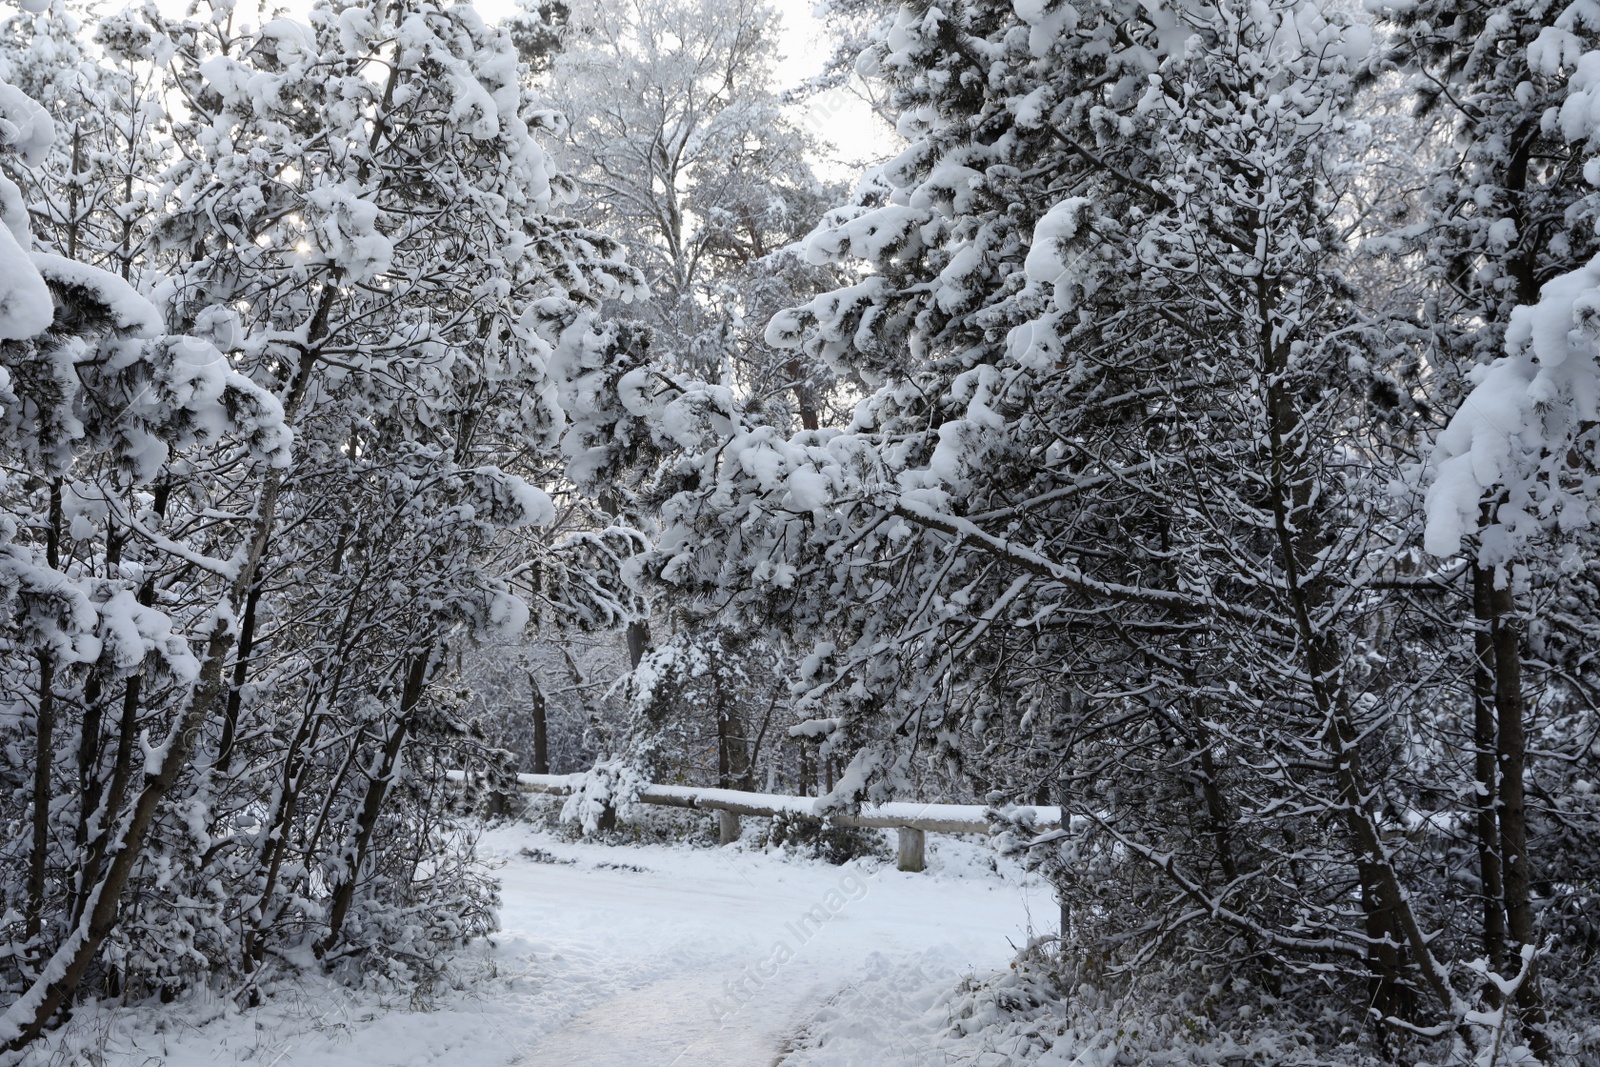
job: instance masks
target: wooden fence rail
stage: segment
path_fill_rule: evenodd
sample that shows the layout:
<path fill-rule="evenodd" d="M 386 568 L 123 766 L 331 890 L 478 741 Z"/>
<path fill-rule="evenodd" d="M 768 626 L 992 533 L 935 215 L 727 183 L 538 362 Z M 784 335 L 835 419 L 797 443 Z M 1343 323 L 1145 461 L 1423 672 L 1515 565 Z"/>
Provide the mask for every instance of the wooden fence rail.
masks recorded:
<path fill-rule="evenodd" d="M 771 817 L 781 814 L 850 827 L 895 829 L 898 835 L 897 864 L 901 871 L 922 871 L 925 867 L 926 833 L 983 833 L 990 825 L 985 806 L 899 802 L 864 806 L 857 812 L 818 811 L 818 798 L 765 794 L 727 789 L 690 787 L 652 784 L 641 788 L 637 801 L 648 804 L 719 812 L 719 843 L 728 844 L 740 837 L 740 816 Z M 566 797 L 582 786 L 585 776 L 519 774 L 516 778 L 521 791 Z M 1058 807 L 1033 807 L 1030 811 L 1034 827 L 1060 827 L 1061 813 Z M 451 778 L 459 780 L 462 772 L 451 772 Z"/>

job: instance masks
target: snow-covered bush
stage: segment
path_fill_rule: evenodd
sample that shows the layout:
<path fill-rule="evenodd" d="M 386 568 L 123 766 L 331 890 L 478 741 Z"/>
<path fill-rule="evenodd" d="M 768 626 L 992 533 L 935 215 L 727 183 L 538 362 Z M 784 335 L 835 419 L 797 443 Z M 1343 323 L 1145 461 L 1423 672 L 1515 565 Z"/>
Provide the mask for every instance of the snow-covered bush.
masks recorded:
<path fill-rule="evenodd" d="M 587 834 L 613 831 L 619 818 L 629 816 L 637 804 L 640 789 L 649 783 L 649 778 L 633 763 L 624 759 L 600 760 L 584 774 L 562 806 L 560 816 L 562 822 L 576 824 Z"/>
<path fill-rule="evenodd" d="M 836 865 L 843 865 L 853 860 L 868 858 L 886 861 L 891 856 L 880 830 L 840 825 L 831 821 L 796 817 L 780 812 L 769 820 L 761 839 L 763 847 L 789 850 Z"/>

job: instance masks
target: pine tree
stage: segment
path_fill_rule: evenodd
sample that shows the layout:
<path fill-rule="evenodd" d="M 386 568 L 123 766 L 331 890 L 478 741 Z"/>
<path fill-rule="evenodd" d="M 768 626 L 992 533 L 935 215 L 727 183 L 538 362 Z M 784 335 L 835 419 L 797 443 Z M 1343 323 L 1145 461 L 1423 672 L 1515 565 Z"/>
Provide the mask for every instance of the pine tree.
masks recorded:
<path fill-rule="evenodd" d="M 1384 639 L 1421 640 L 1421 631 L 1381 593 L 1412 569 L 1410 518 L 1386 491 L 1405 456 L 1371 397 L 1376 333 L 1354 306 L 1334 225 L 1341 211 L 1331 162 L 1369 34 L 1309 5 L 974 4 L 902 7 L 866 65 L 890 80 L 908 150 L 881 170 L 878 198 L 833 211 L 805 243 L 817 262 L 861 262 L 866 277 L 775 318 L 768 339 L 849 366 L 877 388 L 844 430 L 784 439 L 705 386 L 656 393 L 661 422 L 694 459 L 679 460 L 654 572 L 668 585 L 727 606 L 739 621 L 777 617 L 814 642 L 804 682 L 831 747 L 855 754 L 835 799 L 882 798 L 905 784 L 917 752 L 960 764 L 993 801 L 1062 802 L 1088 829 L 1018 845 L 1050 850 L 1081 953 L 1127 975 L 1174 951 L 1199 973 L 1240 974 L 1292 1002 L 1327 996 L 1300 976 L 1338 973 L 1353 1017 L 1372 1007 L 1380 1041 L 1427 1027 L 1472 1041 L 1453 940 L 1436 937 L 1456 912 L 1434 897 L 1434 843 L 1397 844 L 1397 818 L 1454 818 L 1453 802 L 1415 792 L 1400 767 L 1423 712 L 1409 703 L 1418 676 L 1383 664 Z"/>
<path fill-rule="evenodd" d="M 831 269 L 806 262 L 792 247 L 834 192 L 815 176 L 808 160 L 815 144 L 786 115 L 773 85 L 777 14 L 764 3 L 675 0 L 665 3 L 577 4 L 565 13 L 559 51 L 542 82 L 567 121 L 559 158 L 577 183 L 577 210 L 622 244 L 649 281 L 651 299 L 611 311 L 634 322 L 654 369 L 672 378 L 706 378 L 734 389 L 753 416 L 790 428 L 817 429 L 840 390 L 830 366 L 766 344 L 760 326 L 776 310 L 835 279 Z M 769 648 L 744 663 L 750 644 L 732 632 L 714 632 L 708 619 L 656 606 L 628 629 L 629 665 L 639 669 L 648 655 L 671 659 L 686 646 L 708 653 L 717 663 L 712 676 L 746 679 L 759 690 L 776 684 Z M 745 711 L 719 700 L 719 712 L 694 702 L 672 704 L 680 716 L 706 707 L 702 722 L 673 724 L 691 735 L 715 732 L 719 783 L 746 778 L 743 746 L 757 731 Z M 649 527 L 656 497 L 648 482 L 660 445 L 640 426 L 639 462 L 627 473 L 613 467 L 602 499 L 604 510 Z M 639 746 L 649 729 L 652 712 L 637 720 Z"/>
<path fill-rule="evenodd" d="M 1584 605 L 1595 598 L 1576 561 L 1593 553 L 1583 484 L 1593 464 L 1580 427 L 1585 400 L 1574 410 L 1560 399 L 1583 395 L 1581 360 L 1550 377 L 1538 363 L 1566 358 L 1561 344 L 1536 357 L 1529 327 L 1543 315 L 1547 331 L 1569 314 L 1581 269 L 1596 252 L 1596 197 L 1584 177 L 1593 133 L 1579 117 L 1586 82 L 1581 62 L 1600 28 L 1585 8 L 1544 3 L 1489 5 L 1424 4 L 1389 14 L 1397 38 L 1392 57 L 1413 75 L 1422 106 L 1443 112 L 1456 134 L 1427 191 L 1427 216 L 1404 232 L 1429 271 L 1423 347 L 1436 373 L 1435 402 L 1453 415 L 1421 474 L 1427 490 L 1427 550 L 1447 558 L 1462 554 L 1471 562 L 1453 609 L 1473 636 L 1472 660 L 1478 869 L 1482 890 L 1482 951 L 1508 971 L 1531 969 L 1518 958 L 1543 939 L 1536 927 L 1540 808 L 1555 815 L 1562 804 L 1528 800 L 1530 734 L 1546 732 L 1540 713 L 1571 702 L 1590 687 L 1583 669 L 1560 669 L 1558 648 L 1590 641 Z M 1529 973 L 1517 993 L 1531 1046 L 1543 1057 L 1551 1052 L 1539 980 Z"/>

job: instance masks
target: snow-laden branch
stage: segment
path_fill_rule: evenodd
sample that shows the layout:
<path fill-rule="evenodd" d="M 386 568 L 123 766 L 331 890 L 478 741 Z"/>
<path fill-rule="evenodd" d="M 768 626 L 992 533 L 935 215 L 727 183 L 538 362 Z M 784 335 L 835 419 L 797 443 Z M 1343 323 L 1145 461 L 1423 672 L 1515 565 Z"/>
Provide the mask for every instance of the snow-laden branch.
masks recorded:
<path fill-rule="evenodd" d="M 937 512 L 914 500 L 900 495 L 888 507 L 894 514 L 912 523 L 952 535 L 979 550 L 1006 560 L 1016 566 L 1055 581 L 1087 596 L 1116 602 L 1145 604 L 1174 610 L 1215 612 L 1244 622 L 1286 625 L 1285 620 L 1246 605 L 1232 604 L 1212 597 L 1198 597 L 1175 591 L 1105 582 L 1088 576 L 1078 568 L 1051 560 L 1035 551 L 989 533 L 966 519 Z"/>

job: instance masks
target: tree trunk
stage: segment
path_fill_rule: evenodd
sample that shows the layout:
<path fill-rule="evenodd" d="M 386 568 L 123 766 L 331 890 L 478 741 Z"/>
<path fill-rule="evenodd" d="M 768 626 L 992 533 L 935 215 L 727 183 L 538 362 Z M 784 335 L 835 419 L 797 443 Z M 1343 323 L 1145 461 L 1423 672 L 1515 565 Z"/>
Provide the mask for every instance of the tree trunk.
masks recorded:
<path fill-rule="evenodd" d="M 35 734 L 36 748 L 32 796 L 32 838 L 28 872 L 24 937 L 29 943 L 29 958 L 38 959 L 37 946 L 31 944 L 42 932 L 48 862 L 50 810 L 53 793 L 51 778 L 55 711 L 54 702 L 54 657 L 48 650 L 37 653 L 39 676 L 38 703 Z"/>
<path fill-rule="evenodd" d="M 242 691 L 247 680 L 254 643 L 258 607 L 264 583 L 259 576 L 248 592 L 240 626 L 236 656 L 223 719 L 216 769 L 220 773 L 226 773 L 230 767 L 239 716 L 242 704 Z"/>
<path fill-rule="evenodd" d="M 729 726 L 728 718 L 719 698 L 718 702 L 716 723 L 717 737 L 717 783 L 719 788 L 727 789 L 731 787 L 731 768 Z"/>
<path fill-rule="evenodd" d="M 637 669 L 650 642 L 650 631 L 648 623 L 642 620 L 635 620 L 628 623 L 626 631 L 626 645 L 631 669 Z"/>
<path fill-rule="evenodd" d="M 39 680 L 35 736 L 35 759 L 32 798 L 32 836 L 25 905 L 25 940 L 32 942 L 42 931 L 48 863 L 50 807 L 54 792 L 51 781 L 54 755 L 55 695 L 55 656 L 50 650 L 41 649 L 37 654 Z M 46 539 L 46 561 L 52 571 L 60 571 L 60 535 L 63 522 L 62 497 L 62 479 L 58 477 L 50 482 Z M 36 946 L 29 946 L 30 957 L 37 958 Z"/>
<path fill-rule="evenodd" d="M 629 660 L 630 669 L 637 669 L 650 642 L 650 632 L 648 621 L 640 619 L 628 622 L 625 633 L 626 647 Z M 620 518 L 622 502 L 618 491 L 612 489 L 601 493 L 598 500 L 601 509 L 616 517 Z"/>
<path fill-rule="evenodd" d="M 1473 684 L 1476 833 L 1482 903 L 1482 937 L 1484 954 L 1495 969 L 1505 966 L 1506 922 L 1501 866 L 1501 851 L 1497 820 L 1498 795 L 1496 702 L 1492 596 L 1494 576 L 1482 566 L 1472 567 L 1474 616 L 1477 627 L 1474 632 L 1475 663 Z M 1491 982 L 1485 984 L 1484 996 L 1491 1005 L 1499 1004 L 1500 988 Z"/>
<path fill-rule="evenodd" d="M 1366 777 L 1360 753 L 1361 731 L 1350 716 L 1337 639 L 1321 616 L 1330 599 L 1325 579 L 1306 577 L 1318 573 L 1328 544 L 1326 518 L 1320 513 L 1304 451 L 1293 444 L 1309 436 L 1289 378 L 1291 336 L 1277 336 L 1271 282 L 1259 277 L 1257 284 L 1263 400 L 1266 417 L 1274 533 L 1283 574 L 1283 591 L 1290 608 L 1310 698 L 1323 723 L 1319 740 L 1333 767 L 1334 810 L 1343 818 L 1352 860 L 1360 881 L 1370 980 L 1377 1010 L 1407 1022 L 1414 1016 L 1415 997 L 1403 974 L 1413 967 L 1444 1013 L 1455 1016 L 1459 1004 L 1444 966 L 1436 959 L 1384 844 L 1373 805 L 1379 792 Z"/>
<path fill-rule="evenodd" d="M 79 810 L 74 832 L 73 847 L 73 862 L 81 864 L 86 857 L 90 843 L 98 831 L 94 823 L 103 796 L 102 781 L 99 774 L 100 745 L 107 697 L 103 674 L 97 669 L 90 677 L 85 687 L 83 720 L 80 728 L 76 758 Z M 78 914 L 79 897 L 75 891 L 73 909 L 74 922 Z"/>
<path fill-rule="evenodd" d="M 786 361 L 785 372 L 791 380 L 798 415 L 803 429 L 807 431 L 816 431 L 819 427 L 819 415 L 815 389 L 811 386 L 803 363 L 797 359 Z"/>
<path fill-rule="evenodd" d="M 539 686 L 536 677 L 530 672 L 529 676 L 530 688 L 530 710 L 533 728 L 533 774 L 550 774 L 548 751 L 547 724 L 547 700 Z"/>
<path fill-rule="evenodd" d="M 1536 945 L 1535 918 L 1532 902 L 1531 862 L 1528 852 L 1525 794 L 1526 745 L 1524 731 L 1525 703 L 1522 688 L 1521 632 L 1509 584 L 1491 589 L 1492 635 L 1495 663 L 1495 689 L 1498 733 L 1497 756 L 1500 781 L 1499 823 L 1507 926 L 1513 947 Z M 1550 1044 L 1543 1028 L 1547 1018 L 1535 969 L 1518 989 L 1517 1001 L 1531 1050 L 1543 1061 L 1549 1058 Z"/>
<path fill-rule="evenodd" d="M 1371 860 L 1358 860 L 1357 866 L 1361 884 L 1361 899 L 1367 945 L 1368 987 L 1368 1004 L 1384 1018 L 1411 1019 L 1416 1012 L 1416 1000 L 1413 989 L 1406 981 L 1407 960 L 1403 949 L 1404 935 L 1396 920 L 1397 901 L 1392 899 L 1384 872 Z M 1380 1045 L 1386 1044 L 1387 1028 L 1379 1026 L 1376 1030 Z"/>
<path fill-rule="evenodd" d="M 719 677 L 714 684 L 714 698 L 717 718 L 718 788 L 734 788 L 748 780 L 750 771 L 748 741 L 743 721 Z"/>
<path fill-rule="evenodd" d="M 315 955 L 321 959 L 337 943 L 354 898 L 362 867 L 381 813 L 383 803 L 393 779 L 413 716 L 421 701 L 428 676 L 435 662 L 436 650 L 416 654 L 405 679 L 397 722 L 381 750 L 379 763 L 369 780 L 362 807 L 358 814 L 355 840 L 345 848 L 345 868 L 331 895 L 327 933 L 314 946 Z"/>

